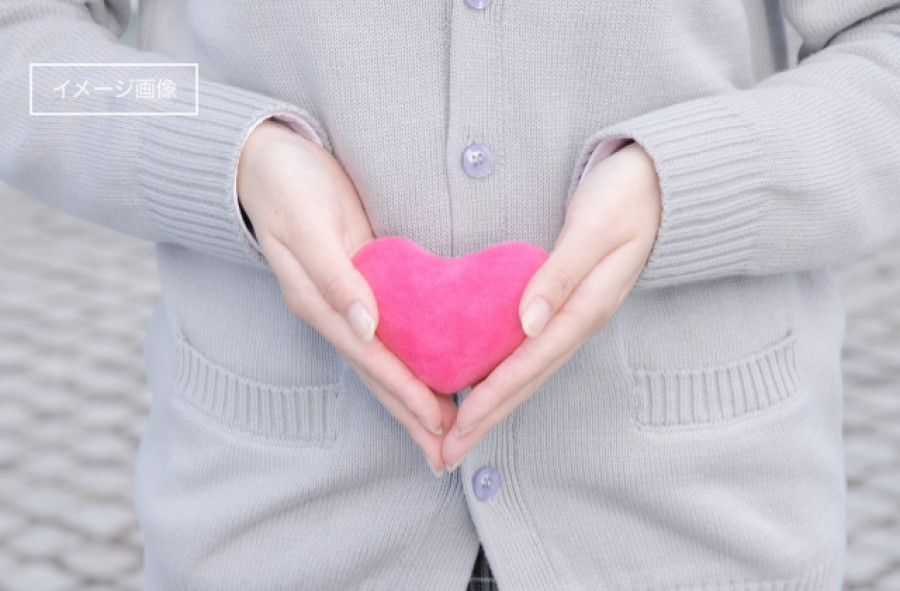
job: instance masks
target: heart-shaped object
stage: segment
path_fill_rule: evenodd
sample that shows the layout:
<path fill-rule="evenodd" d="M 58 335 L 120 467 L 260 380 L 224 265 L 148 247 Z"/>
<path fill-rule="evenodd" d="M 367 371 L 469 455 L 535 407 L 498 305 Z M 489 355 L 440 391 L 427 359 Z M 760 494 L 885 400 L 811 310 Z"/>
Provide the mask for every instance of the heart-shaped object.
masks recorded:
<path fill-rule="evenodd" d="M 379 309 L 378 337 L 423 382 L 440 393 L 450 394 L 473 384 L 485 377 L 525 339 L 518 312 L 521 297 L 529 280 L 549 256 L 537 245 L 519 242 L 504 242 L 462 257 L 447 258 L 432 254 L 414 242 L 401 237 L 386 237 L 369 242 L 354 255 L 353 263 L 372 287 Z"/>

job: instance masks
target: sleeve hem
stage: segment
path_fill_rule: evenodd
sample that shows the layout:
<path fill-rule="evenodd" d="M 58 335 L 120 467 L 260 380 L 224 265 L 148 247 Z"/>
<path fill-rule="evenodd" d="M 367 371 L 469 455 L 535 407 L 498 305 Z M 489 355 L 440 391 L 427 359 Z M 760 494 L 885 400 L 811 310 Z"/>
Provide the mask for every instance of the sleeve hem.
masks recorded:
<path fill-rule="evenodd" d="M 249 264 L 266 265 L 265 260 L 243 221 L 236 203 L 237 164 L 246 138 L 254 126 L 277 114 L 302 129 L 313 131 L 318 142 L 329 150 L 323 130 L 318 128 L 314 119 L 298 108 L 249 91 L 208 81 L 200 80 L 199 115 L 182 117 L 157 117 L 157 125 L 147 127 L 142 138 L 138 166 L 138 183 L 157 222 L 173 242 L 185 244 L 221 257 L 241 260 Z"/>
<path fill-rule="evenodd" d="M 674 284 L 715 279 L 732 275 L 747 274 L 754 255 L 762 212 L 763 174 L 759 163 L 764 161 L 753 130 L 717 96 L 677 104 L 633 118 L 596 133 L 585 143 L 572 178 L 568 199 L 572 196 L 595 150 L 603 151 L 616 138 L 631 137 L 647 151 L 656 166 L 662 192 L 662 219 L 655 245 L 645 268 L 635 285 L 636 289 L 662 287 Z"/>

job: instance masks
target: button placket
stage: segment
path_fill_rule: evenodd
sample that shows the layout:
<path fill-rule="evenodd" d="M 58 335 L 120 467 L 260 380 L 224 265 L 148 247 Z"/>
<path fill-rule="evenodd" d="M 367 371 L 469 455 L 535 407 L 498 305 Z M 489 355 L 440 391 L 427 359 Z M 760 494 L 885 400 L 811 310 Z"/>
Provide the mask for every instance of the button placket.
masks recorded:
<path fill-rule="evenodd" d="M 446 158 L 453 233 L 452 252 L 457 255 L 466 254 L 507 239 L 506 218 L 508 214 L 505 202 L 509 195 L 502 190 L 506 176 L 500 165 L 504 162 L 502 130 L 504 114 L 502 107 L 503 83 L 500 48 L 502 0 L 461 0 L 451 4 L 450 24 L 447 141 Z"/>

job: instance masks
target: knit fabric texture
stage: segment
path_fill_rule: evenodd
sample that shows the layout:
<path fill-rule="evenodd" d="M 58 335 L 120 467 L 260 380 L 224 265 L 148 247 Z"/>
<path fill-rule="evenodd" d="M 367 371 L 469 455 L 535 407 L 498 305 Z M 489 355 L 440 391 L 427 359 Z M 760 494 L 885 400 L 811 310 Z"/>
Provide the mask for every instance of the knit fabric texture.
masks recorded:
<path fill-rule="evenodd" d="M 162 294 L 149 324 L 145 357 L 154 403 L 136 464 L 135 503 L 145 543 L 146 590 L 227 590 L 465 589 L 481 543 L 500 590 L 821 591 L 841 588 L 845 528 L 840 359 L 844 311 L 827 267 L 873 249 L 900 232 L 900 6 L 887 0 L 790 0 L 512 1 L 397 2 L 141 0 L 139 50 L 116 43 L 129 15 L 129 0 L 6 0 L 0 11 L 0 179 L 56 207 L 155 243 Z M 504 241 L 523 241 L 551 250 L 590 155 L 632 138 L 652 156 L 662 189 L 662 225 L 647 266 L 613 318 L 532 396 L 486 435 L 454 473 L 435 479 L 412 440 L 317 332 L 288 312 L 274 275 L 242 224 L 234 196 L 237 161 L 250 128 L 274 114 L 305 123 L 345 169 L 357 189 L 376 236 L 404 236 L 441 257 L 462 256 Z M 182 86 L 167 108 L 198 111 L 192 116 L 31 117 L 28 111 L 67 109 L 58 93 L 29 93 L 29 63 L 197 63 L 199 83 Z M 461 167 L 461 155 L 472 142 L 490 147 L 494 159 L 489 174 L 473 178 Z M 799 65 L 790 68 L 784 27 L 790 22 L 804 41 Z M 495 469 L 495 494 L 484 500 L 476 470 Z M 135 77 L 127 65 L 108 65 L 111 82 Z M 49 81 L 50 70 L 36 68 L 34 83 Z M 74 65 L 73 83 L 94 71 Z"/>

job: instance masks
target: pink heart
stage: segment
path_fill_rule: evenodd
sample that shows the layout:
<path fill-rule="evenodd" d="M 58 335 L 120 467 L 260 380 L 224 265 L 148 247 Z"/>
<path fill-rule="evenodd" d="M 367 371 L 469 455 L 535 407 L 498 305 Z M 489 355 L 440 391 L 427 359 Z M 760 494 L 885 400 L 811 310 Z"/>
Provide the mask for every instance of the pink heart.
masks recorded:
<path fill-rule="evenodd" d="M 361 248 L 353 258 L 353 263 L 372 287 L 379 309 L 378 337 L 423 382 L 440 393 L 450 394 L 473 384 L 485 377 L 525 339 L 518 313 L 520 300 L 527 283 L 549 255 L 540 247 L 522 242 L 504 242 L 462 257 L 446 258 L 432 254 L 410 240 L 398 237 L 387 237 L 375 240 Z"/>

